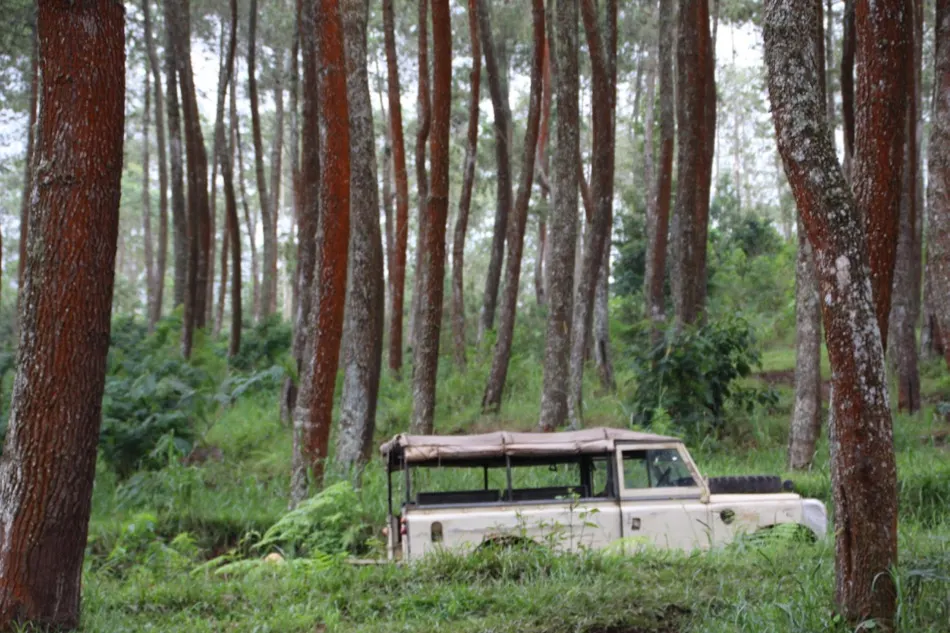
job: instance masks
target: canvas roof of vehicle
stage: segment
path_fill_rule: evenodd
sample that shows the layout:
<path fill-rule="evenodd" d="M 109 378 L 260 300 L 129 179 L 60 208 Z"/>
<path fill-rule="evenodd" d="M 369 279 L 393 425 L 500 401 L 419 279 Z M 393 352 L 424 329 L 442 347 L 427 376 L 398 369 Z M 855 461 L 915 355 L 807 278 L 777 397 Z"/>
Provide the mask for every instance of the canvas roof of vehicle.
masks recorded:
<path fill-rule="evenodd" d="M 395 467 L 404 463 L 412 465 L 443 465 L 486 462 L 508 457 L 544 458 L 561 457 L 567 458 L 585 455 L 602 455 L 612 453 L 617 442 L 664 443 L 682 443 L 678 438 L 625 429 L 600 427 L 575 431 L 549 433 L 499 432 L 470 435 L 455 435 L 449 436 L 400 434 L 380 447 L 382 457 Z"/>

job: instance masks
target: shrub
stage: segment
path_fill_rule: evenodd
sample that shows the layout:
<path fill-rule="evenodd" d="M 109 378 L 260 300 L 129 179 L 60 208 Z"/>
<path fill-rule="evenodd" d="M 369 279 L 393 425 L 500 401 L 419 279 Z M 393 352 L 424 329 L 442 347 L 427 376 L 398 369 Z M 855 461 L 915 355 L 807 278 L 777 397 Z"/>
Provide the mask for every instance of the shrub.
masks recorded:
<path fill-rule="evenodd" d="M 302 503 L 279 519 L 264 535 L 256 547 L 263 550 L 278 548 L 293 555 L 302 553 L 312 556 L 316 554 L 359 553 L 365 549 L 368 538 L 368 528 L 364 522 L 364 513 L 360 497 L 349 482 L 342 481 L 327 487 Z"/>
<path fill-rule="evenodd" d="M 240 351 L 230 362 L 231 366 L 242 371 L 248 371 L 272 366 L 276 364 L 283 364 L 282 360 L 291 348 L 292 342 L 292 329 L 289 323 L 281 321 L 279 315 L 275 315 L 255 325 L 250 331 L 243 332 Z"/>
<path fill-rule="evenodd" d="M 641 329 L 633 358 L 636 387 L 632 404 L 634 425 L 651 426 L 658 410 L 668 416 L 668 424 L 676 430 L 693 437 L 721 429 L 727 404 L 747 413 L 758 404 L 774 403 L 775 395 L 769 390 L 756 390 L 736 385 L 738 380 L 748 376 L 761 359 L 751 327 L 742 318 L 729 318 L 698 327 L 668 328 L 659 344 L 652 344 L 647 326 Z"/>

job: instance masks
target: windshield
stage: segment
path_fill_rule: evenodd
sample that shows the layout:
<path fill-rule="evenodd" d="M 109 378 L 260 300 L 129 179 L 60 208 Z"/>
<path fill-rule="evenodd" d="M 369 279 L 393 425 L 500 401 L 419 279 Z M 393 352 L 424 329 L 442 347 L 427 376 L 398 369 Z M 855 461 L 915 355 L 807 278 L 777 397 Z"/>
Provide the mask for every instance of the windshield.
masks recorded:
<path fill-rule="evenodd" d="M 624 488 L 631 489 L 681 487 L 694 487 L 698 485 L 688 467 L 676 449 L 658 449 L 654 450 L 643 450 L 627 451 L 623 453 Z"/>

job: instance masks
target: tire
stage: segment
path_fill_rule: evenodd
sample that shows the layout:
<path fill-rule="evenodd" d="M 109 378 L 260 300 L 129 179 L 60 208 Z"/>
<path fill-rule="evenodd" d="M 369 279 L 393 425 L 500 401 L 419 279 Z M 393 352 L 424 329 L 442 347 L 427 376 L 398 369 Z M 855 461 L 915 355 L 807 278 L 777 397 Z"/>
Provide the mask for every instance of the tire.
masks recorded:
<path fill-rule="evenodd" d="M 789 481 L 784 483 L 779 476 L 761 475 L 750 475 L 748 476 L 734 476 L 714 477 L 708 478 L 708 485 L 711 494 L 772 494 L 790 491 Z"/>

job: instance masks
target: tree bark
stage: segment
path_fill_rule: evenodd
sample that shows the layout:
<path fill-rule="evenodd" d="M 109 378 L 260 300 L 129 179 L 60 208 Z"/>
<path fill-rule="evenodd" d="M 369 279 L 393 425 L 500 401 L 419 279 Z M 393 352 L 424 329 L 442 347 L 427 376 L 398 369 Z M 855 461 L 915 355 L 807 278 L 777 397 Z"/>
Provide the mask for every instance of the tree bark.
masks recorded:
<path fill-rule="evenodd" d="M 236 43 L 236 29 L 237 23 L 235 0 L 231 0 L 232 15 L 226 49 L 222 51 L 222 60 L 218 85 L 213 146 L 215 162 L 221 168 L 223 179 L 228 159 L 230 143 L 225 141 L 224 111 L 228 88 L 232 81 Z M 221 277 L 218 307 L 214 319 L 214 334 L 219 333 L 222 326 L 227 282 L 227 262 L 228 250 L 230 246 L 228 220 L 228 195 L 225 191 L 226 220 L 222 236 L 221 269 Z M 233 173 L 231 179 L 231 196 L 233 196 Z M 212 203 L 211 208 L 213 213 L 217 204 Z M 212 182 L 212 193 L 216 188 L 214 182 Z M 213 288 L 213 284 L 209 276 L 209 286 Z M 227 165 L 227 169 L 231 171 L 231 165 Z M 209 298 L 214 295 L 209 290 Z"/>
<path fill-rule="evenodd" d="M 251 261 L 251 316 L 258 314 L 260 301 L 260 270 L 258 252 L 256 245 L 256 218 L 252 217 L 248 201 L 248 196 L 245 185 L 245 170 L 243 156 L 243 146 L 240 133 L 240 122 L 236 104 L 236 93 L 237 83 L 236 78 L 232 83 L 230 101 L 230 119 L 232 123 L 238 166 L 237 177 L 246 228 L 248 233 Z"/>
<path fill-rule="evenodd" d="M 711 57 L 708 8 L 706 2 L 695 2 L 681 8 L 679 12 L 677 63 L 677 132 L 679 139 L 677 174 L 677 189 L 673 243 L 672 293 L 677 322 L 681 324 L 692 324 L 700 318 L 705 291 L 705 240 L 708 223 L 708 200 L 709 190 L 707 154 L 710 148 L 708 118 L 710 81 L 709 72 Z"/>
<path fill-rule="evenodd" d="M 403 345 L 403 321 L 408 231 L 408 185 L 400 97 L 400 86 L 398 70 L 398 60 L 395 47 L 395 34 L 393 0 L 382 0 L 388 83 L 388 100 L 390 119 L 390 131 L 392 139 L 394 175 L 396 194 L 395 247 L 393 258 L 393 267 L 391 272 L 393 289 L 392 296 L 390 330 L 389 369 L 398 377 L 402 367 Z"/>
<path fill-rule="evenodd" d="M 148 316 L 149 327 L 153 328 L 161 317 L 164 291 L 167 255 L 168 231 L 168 180 L 166 150 L 165 119 L 165 104 L 163 95 L 161 69 L 151 28 L 149 0 L 143 0 L 144 37 L 150 67 L 145 71 L 152 73 L 154 89 L 154 105 L 159 186 L 159 223 L 158 248 L 155 256 L 154 279 L 154 290 Z"/>
<path fill-rule="evenodd" d="M 855 144 L 854 81 L 855 49 L 856 34 L 855 29 L 855 0 L 845 0 L 844 8 L 841 71 L 842 115 L 844 146 L 844 155 L 843 168 L 846 179 L 851 182 L 853 157 Z"/>
<path fill-rule="evenodd" d="M 824 119 L 826 107 L 820 88 L 822 68 L 818 68 L 812 35 L 818 15 L 814 3 L 792 3 L 781 0 L 768 0 L 765 5 L 765 54 L 772 111 L 780 154 L 813 251 L 819 279 L 823 317 L 833 377 L 834 409 L 830 427 L 832 487 L 835 510 L 836 570 L 836 600 L 844 616 L 854 624 L 871 617 L 888 626 L 895 612 L 895 590 L 890 572 L 897 561 L 897 491 L 891 415 L 888 402 L 883 349 L 875 311 L 866 228 L 837 160 Z"/>
<path fill-rule="evenodd" d="M 39 45 L 37 32 L 34 27 L 31 48 L 31 72 L 27 135 L 27 142 L 25 162 L 23 192 L 21 198 L 18 274 L 18 303 L 24 286 L 27 257 L 27 246 L 29 239 L 29 216 L 33 188 L 34 164 L 34 149 L 36 129 L 38 101 L 38 71 L 39 67 L 38 52 Z"/>
<path fill-rule="evenodd" d="M 915 309 L 915 302 L 919 301 L 920 286 L 915 281 L 915 257 L 919 257 L 916 226 L 919 221 L 920 212 L 917 207 L 918 160 L 917 133 L 919 120 L 917 102 L 919 76 L 917 62 L 920 43 L 917 38 L 917 9 L 922 3 L 918 0 L 912 0 L 909 5 L 913 7 L 911 37 L 913 54 L 905 60 L 905 70 L 911 78 L 911 89 L 906 93 L 907 111 L 905 141 L 903 152 L 903 169 L 899 209 L 899 222 L 889 326 L 891 330 L 890 339 L 895 343 L 892 348 L 898 379 L 898 410 L 916 413 L 920 408 L 920 382 L 916 333 L 916 325 L 919 315 Z"/>
<path fill-rule="evenodd" d="M 445 242 L 449 187 L 449 135 L 451 110 L 452 40 L 449 0 L 432 0 L 433 64 L 433 93 L 430 150 L 432 172 L 423 235 L 422 282 L 417 337 L 414 354 L 412 431 L 416 433 L 429 434 L 433 432 L 439 346 L 442 316 L 445 269 Z"/>
<path fill-rule="evenodd" d="M 267 262 L 271 267 L 270 274 L 273 280 L 273 287 L 270 296 L 270 305 L 266 307 L 266 314 L 271 315 L 277 312 L 278 254 L 277 229 L 280 212 L 282 163 L 284 130 L 283 81 L 283 56 L 282 52 L 277 55 L 275 62 L 274 85 L 275 119 L 275 126 L 270 165 L 271 170 L 268 209 L 270 216 L 270 224 L 262 223 L 262 227 L 265 231 L 264 240 L 266 250 L 267 243 L 271 241 L 272 257 Z"/>
<path fill-rule="evenodd" d="M 542 106 L 537 155 L 537 166 L 541 195 L 541 207 L 538 211 L 538 247 L 534 271 L 534 280 L 536 299 L 539 306 L 546 305 L 547 301 L 545 265 L 547 246 L 547 219 L 549 212 L 549 200 L 551 196 L 550 175 L 548 152 L 549 127 L 552 97 L 551 55 L 547 34 L 552 25 L 546 24 L 544 59 L 542 74 Z"/>
<path fill-rule="evenodd" d="M 352 225 L 349 250 L 349 282 L 346 297 L 344 335 L 346 342 L 343 360 L 344 379 L 340 404 L 340 415 L 336 454 L 336 462 L 341 471 L 352 474 L 359 473 L 372 456 L 373 440 L 380 377 L 384 322 L 384 304 L 383 255 L 379 216 L 379 206 L 372 107 L 367 66 L 367 26 L 369 5 L 367 0 L 343 0 L 342 11 L 346 50 L 347 96 L 349 110 L 351 181 L 350 211 Z"/>
<path fill-rule="evenodd" d="M 614 114 L 614 85 L 611 75 L 608 49 L 602 37 L 593 0 L 581 0 L 580 5 L 591 59 L 592 77 L 593 139 L 591 182 L 591 197 L 593 212 L 586 231 L 581 274 L 574 302 L 571 339 L 569 413 L 572 428 L 580 428 L 582 423 L 583 374 L 586 350 L 589 339 L 598 276 L 603 263 L 603 253 L 612 221 L 614 139 L 612 122 Z"/>
<path fill-rule="evenodd" d="M 417 341 L 416 337 L 420 314 L 424 283 L 423 278 L 425 264 L 424 259 L 425 254 L 423 246 L 426 242 L 426 230 L 429 178 L 426 167 L 426 144 L 430 133 L 431 123 L 431 101 L 428 54 L 428 0 L 418 0 L 418 82 L 417 104 L 418 122 L 415 149 L 415 169 L 416 173 L 418 216 L 418 227 L 414 287 L 409 320 L 409 345 L 414 351 Z"/>
<path fill-rule="evenodd" d="M 189 251 L 188 242 L 188 224 L 185 199 L 181 112 L 179 100 L 178 75 L 178 56 L 174 39 L 174 2 L 165 2 L 163 6 L 165 21 L 166 87 L 166 101 L 169 137 L 169 154 L 172 201 L 174 275 L 173 282 L 173 308 L 183 305 L 186 293 Z"/>
<path fill-rule="evenodd" d="M 142 128 L 142 171 L 143 175 L 142 190 L 142 206 L 143 242 L 146 294 L 146 301 L 145 312 L 147 321 L 149 316 L 154 299 L 154 288 L 155 282 L 151 211 L 151 197 L 149 147 L 150 101 L 150 76 L 147 69 L 144 76 Z"/>
<path fill-rule="evenodd" d="M 607 225 L 600 270 L 598 274 L 595 294 L 592 336 L 594 352 L 593 354 L 602 388 L 611 392 L 616 388 L 610 343 L 609 310 L 609 286 L 611 238 L 613 227 L 613 217 L 611 212 L 611 220 Z M 604 23 L 607 34 L 607 63 L 611 89 L 611 101 L 610 134 L 614 147 L 616 136 L 616 112 L 617 56 L 617 1 L 609 0 L 606 4 L 606 19 Z M 612 211 L 613 203 L 614 155 L 611 151 L 611 183 L 610 206 Z M 652 114 L 653 101 L 652 93 L 649 105 Z M 718 0 L 715 2 L 718 11 Z"/>
<path fill-rule="evenodd" d="M 207 154 L 201 129 L 191 59 L 189 0 L 174 0 L 173 26 L 185 137 L 185 150 L 187 162 L 188 197 L 188 269 L 182 333 L 182 352 L 185 359 L 190 357 L 193 341 L 193 329 L 204 329 L 207 314 L 206 293 L 208 269 L 208 254 L 210 250 L 210 214 L 208 194 Z"/>
<path fill-rule="evenodd" d="M 928 229 L 928 263 L 931 285 L 929 298 L 931 310 L 936 322 L 935 332 L 940 334 L 946 363 L 950 369 L 950 306 L 950 0 L 938 0 L 936 4 L 935 32 L 936 38 L 934 104 L 929 148 Z"/>
<path fill-rule="evenodd" d="M 820 366 L 821 308 L 818 293 L 818 281 L 812 249 L 807 239 L 804 227 L 799 216 L 797 230 L 798 245 L 796 263 L 796 341 L 795 398 L 791 419 L 787 459 L 789 470 L 804 470 L 811 467 L 821 429 L 821 373 Z M 817 57 L 816 67 L 826 69 L 825 44 L 822 21 L 822 0 L 814 0 L 817 18 L 812 36 Z M 824 117 L 830 140 L 834 144 L 832 120 L 826 109 Z M 819 87 L 823 98 L 829 91 L 827 72 Z"/>
<path fill-rule="evenodd" d="M 234 132 L 237 122 L 231 119 L 227 142 L 216 143 L 216 156 L 221 168 L 225 200 L 225 239 L 223 240 L 221 266 L 222 271 L 220 293 L 222 298 L 226 293 L 227 269 L 227 254 L 231 255 L 231 321 L 228 356 L 233 358 L 240 350 L 242 319 L 241 281 L 241 253 L 240 224 L 238 219 L 233 170 L 234 158 Z M 236 49 L 237 19 L 238 21 L 237 0 L 229 0 L 230 24 L 225 73 L 233 91 L 234 61 Z M 218 105 L 222 110 L 221 125 L 223 129 L 223 95 L 219 95 Z M 219 310 L 219 320 L 223 320 L 223 298 Z"/>
<path fill-rule="evenodd" d="M 908 97 L 907 64 L 913 55 L 909 45 L 912 26 L 907 0 L 857 0 L 855 7 L 856 56 L 858 70 L 855 118 L 855 149 L 852 184 L 856 202 L 867 224 L 872 285 L 883 348 L 887 350 L 889 316 L 898 237 L 906 116 Z"/>
<path fill-rule="evenodd" d="M 297 276 L 296 280 L 298 300 L 294 317 L 294 333 L 292 350 L 297 370 L 297 381 L 288 381 L 284 394 L 285 398 L 282 404 L 292 416 L 296 408 L 298 395 L 307 366 L 308 359 L 313 355 L 313 338 L 310 329 L 311 315 L 313 306 L 315 267 L 317 257 L 316 240 L 320 208 L 320 162 L 319 113 L 316 50 L 316 21 L 313 2 L 305 1 L 301 3 L 301 44 L 303 79 L 302 84 L 301 173 L 299 193 L 297 256 Z M 306 494 L 306 476 L 306 462 L 300 442 L 294 442 L 293 469 L 297 491 L 303 485 L 301 496 Z"/>
<path fill-rule="evenodd" d="M 263 239 L 263 247 L 262 278 L 260 284 L 259 304 L 255 305 L 257 318 L 262 320 L 271 315 L 270 306 L 275 305 L 276 285 L 276 243 L 270 238 L 273 234 L 272 226 L 275 218 L 272 214 L 265 173 L 263 148 L 259 110 L 259 99 L 256 72 L 256 59 L 257 47 L 256 36 L 258 13 L 258 0 L 250 0 L 248 31 L 248 50 L 247 54 L 248 88 L 252 125 L 252 136 L 255 158 L 255 172 L 261 216 Z"/>
<path fill-rule="evenodd" d="M 653 188 L 647 219 L 647 251 L 644 284 L 644 294 L 647 299 L 647 315 L 654 323 L 654 330 L 658 333 L 660 325 L 665 319 L 664 281 L 666 265 L 672 185 L 672 172 L 675 130 L 673 84 L 673 41 L 674 35 L 673 0 L 659 0 L 659 32 L 658 71 L 660 110 L 660 147 L 659 166 L 656 183 L 648 183 Z"/>
<path fill-rule="evenodd" d="M 507 71 L 499 66 L 493 36 L 489 0 L 477 0 L 479 4 L 479 26 L 481 42 L 485 60 L 485 71 L 493 108 L 496 164 L 497 171 L 496 188 L 496 208 L 489 262 L 479 319 L 477 339 L 481 343 L 486 332 L 493 329 L 510 212 L 512 203 L 512 180 L 510 159 L 512 135 L 511 130 L 511 117 L 507 88 L 502 73 Z"/>
<path fill-rule="evenodd" d="M 77 627 L 80 613 L 80 584 L 90 511 L 109 341 L 123 157 L 125 74 L 124 9 L 120 3 L 105 0 L 77 3 L 39 1 L 37 15 L 38 61 L 40 77 L 61 79 L 42 82 L 35 150 L 37 168 L 29 215 L 30 226 L 20 307 L 18 360 L 7 433 L 0 464 L 0 629 Z"/>
<path fill-rule="evenodd" d="M 466 366 L 465 308 L 464 299 L 464 250 L 474 181 L 477 153 L 481 66 L 481 54 L 478 23 L 479 17 L 478 10 L 479 0 L 468 0 L 469 31 L 473 64 L 470 76 L 470 92 L 469 115 L 463 171 L 462 187 L 454 233 L 452 267 L 452 321 L 455 365 L 464 372 Z"/>
<path fill-rule="evenodd" d="M 521 176 L 513 214 L 509 217 L 507 238 L 508 254 L 505 263 L 505 284 L 501 299 L 498 333 L 490 371 L 482 402 L 483 411 L 499 411 L 511 354 L 519 291 L 524 237 L 535 168 L 536 151 L 539 129 L 542 92 L 542 78 L 545 42 L 545 20 L 543 0 L 532 0 L 532 22 L 534 46 L 531 60 L 529 106 L 523 150 Z"/>
<path fill-rule="evenodd" d="M 334 390 L 343 325 L 350 226 L 350 197 L 349 122 L 343 29 L 338 0 L 320 0 L 314 9 L 316 66 L 321 72 L 316 73 L 320 132 L 319 159 L 319 203 L 320 215 L 316 236 L 316 257 L 309 327 L 313 351 L 307 358 L 294 413 L 294 441 L 299 446 L 314 481 L 322 481 L 331 428 Z M 305 469 L 302 484 L 299 472 L 295 472 L 292 484 L 292 503 L 300 502 L 307 490 Z M 304 145 L 312 143 L 313 138 L 303 137 Z"/>
<path fill-rule="evenodd" d="M 578 189 L 576 158 L 579 152 L 578 133 L 578 63 L 577 0 L 556 0 L 556 54 L 551 57 L 556 62 L 554 68 L 554 86 L 557 110 L 556 130 L 557 138 L 554 160 L 554 203 L 549 224 L 549 238 L 550 256 L 548 260 L 549 308 L 546 331 L 543 388 L 538 427 L 543 431 L 552 431 L 565 423 L 567 417 L 571 322 L 573 295 L 573 269 L 577 228 L 578 203 L 577 199 Z"/>

